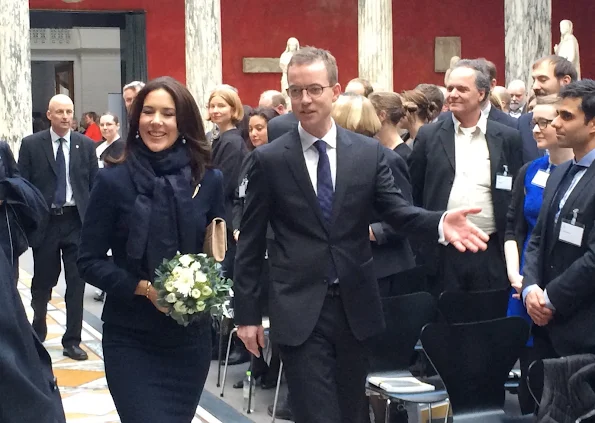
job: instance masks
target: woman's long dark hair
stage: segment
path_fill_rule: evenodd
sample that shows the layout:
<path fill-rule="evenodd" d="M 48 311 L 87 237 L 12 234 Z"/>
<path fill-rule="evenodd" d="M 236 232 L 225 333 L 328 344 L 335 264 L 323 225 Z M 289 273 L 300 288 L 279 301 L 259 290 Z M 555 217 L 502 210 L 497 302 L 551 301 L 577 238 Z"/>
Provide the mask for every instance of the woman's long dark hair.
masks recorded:
<path fill-rule="evenodd" d="M 211 164 L 211 147 L 206 137 L 202 119 L 197 105 L 193 97 L 186 87 L 170 76 L 163 76 L 149 82 L 140 90 L 131 107 L 129 125 L 129 130 L 126 142 L 125 152 L 121 158 L 112 162 L 116 164 L 125 161 L 127 156 L 138 147 L 136 138 L 139 132 L 139 121 L 146 97 L 151 92 L 162 88 L 171 95 L 175 103 L 177 127 L 179 134 L 184 137 L 190 154 L 193 182 L 197 184 L 201 181 L 205 171 Z"/>
<path fill-rule="evenodd" d="M 271 108 L 267 108 L 259 107 L 252 110 L 247 117 L 246 130 L 248 133 L 247 147 L 251 152 L 255 148 L 252 143 L 249 137 L 249 121 L 251 117 L 256 116 L 262 117 L 264 119 L 268 127 L 268 123 L 273 117 L 279 116 L 277 112 Z"/>

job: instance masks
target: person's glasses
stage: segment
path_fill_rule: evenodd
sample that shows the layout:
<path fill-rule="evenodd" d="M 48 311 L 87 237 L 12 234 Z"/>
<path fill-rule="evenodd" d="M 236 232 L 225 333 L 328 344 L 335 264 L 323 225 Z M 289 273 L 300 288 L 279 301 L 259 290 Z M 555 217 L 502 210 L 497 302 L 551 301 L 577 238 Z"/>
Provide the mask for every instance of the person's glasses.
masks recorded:
<path fill-rule="evenodd" d="M 308 93 L 309 97 L 314 98 L 320 97 L 322 94 L 324 89 L 332 87 L 333 86 L 322 86 L 318 84 L 313 84 L 306 87 L 290 86 L 287 90 L 288 96 L 292 99 L 301 99 L 303 94 L 304 89 Z"/>
<path fill-rule="evenodd" d="M 534 128 L 536 124 L 538 126 L 540 130 L 544 130 L 554 121 L 552 120 L 546 119 L 540 118 L 542 119 L 533 119 L 531 123 L 532 123 L 532 126 L 530 127 Z"/>

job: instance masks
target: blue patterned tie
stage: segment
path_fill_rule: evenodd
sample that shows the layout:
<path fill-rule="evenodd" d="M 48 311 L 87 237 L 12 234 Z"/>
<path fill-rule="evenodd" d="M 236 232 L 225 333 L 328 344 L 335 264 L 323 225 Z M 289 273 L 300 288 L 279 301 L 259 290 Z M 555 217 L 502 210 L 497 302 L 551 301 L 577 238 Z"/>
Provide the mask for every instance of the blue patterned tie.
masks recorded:
<path fill-rule="evenodd" d="M 56 189 L 55 191 L 53 205 L 58 208 L 63 207 L 66 201 L 66 165 L 64 152 L 63 147 L 65 140 L 63 137 L 58 139 L 59 144 L 56 155 Z"/>
<path fill-rule="evenodd" d="M 333 196 L 334 192 L 330 164 L 327 152 L 327 145 L 325 141 L 319 140 L 314 143 L 314 145 L 319 152 L 319 157 L 317 169 L 317 195 L 320 207 L 327 224 L 330 224 L 332 213 Z"/>
<path fill-rule="evenodd" d="M 327 152 L 327 146 L 326 142 L 322 140 L 318 140 L 314 144 L 319 153 L 319 157 L 317 169 L 317 196 L 322 213 L 327 225 L 330 225 L 331 220 L 334 190 L 333 185 L 329 158 Z M 338 280 L 335 266 L 331 256 L 331 258 L 327 274 L 329 284 L 333 284 Z"/>

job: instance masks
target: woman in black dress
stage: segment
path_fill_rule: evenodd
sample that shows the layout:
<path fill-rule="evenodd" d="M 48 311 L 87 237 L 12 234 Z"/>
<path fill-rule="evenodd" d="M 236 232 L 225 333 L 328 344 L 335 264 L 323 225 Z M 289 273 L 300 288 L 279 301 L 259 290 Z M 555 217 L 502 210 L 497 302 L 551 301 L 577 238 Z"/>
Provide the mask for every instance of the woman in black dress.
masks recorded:
<path fill-rule="evenodd" d="M 193 419 L 209 369 L 211 354 L 210 317 L 206 316 L 186 327 L 178 325 L 157 303 L 157 292 L 152 285 L 156 267 L 165 259 L 170 259 L 177 253 L 201 253 L 206 229 L 213 218 L 224 215 L 222 173 L 210 168 L 210 150 L 196 103 L 188 90 L 173 78 L 163 77 L 150 82 L 139 92 L 130 114 L 130 129 L 124 155 L 115 165 L 101 170 L 96 178 L 82 229 L 78 265 L 81 275 L 86 281 L 107 293 L 103 314 L 103 347 L 107 382 L 121 420 L 125 423 L 189 423 Z M 108 259 L 107 252 L 112 249 L 113 260 Z"/>
<path fill-rule="evenodd" d="M 233 280 L 233 266 L 235 258 L 236 243 L 233 237 L 233 232 L 231 223 L 233 218 L 233 205 L 235 192 L 238 187 L 238 181 L 241 165 L 248 150 L 241 129 L 237 129 L 244 116 L 244 110 L 238 94 L 232 89 L 222 86 L 213 91 L 210 95 L 208 102 L 208 115 L 207 119 L 217 125 L 219 133 L 212 143 L 212 162 L 214 166 L 222 171 L 224 180 L 225 219 L 228 223 L 228 250 L 222 265 L 227 277 Z"/>

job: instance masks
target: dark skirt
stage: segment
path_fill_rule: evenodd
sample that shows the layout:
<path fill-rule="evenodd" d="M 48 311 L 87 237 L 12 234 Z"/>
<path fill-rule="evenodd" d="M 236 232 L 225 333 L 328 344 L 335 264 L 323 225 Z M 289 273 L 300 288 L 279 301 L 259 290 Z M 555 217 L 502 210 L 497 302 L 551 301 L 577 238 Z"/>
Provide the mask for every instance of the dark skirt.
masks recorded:
<path fill-rule="evenodd" d="M 112 324 L 105 323 L 103 330 L 103 348 L 107 383 L 122 423 L 190 423 L 194 417 L 209 369 L 211 356 L 211 343 L 210 320 L 194 324 L 187 328 L 180 327 L 172 333 L 160 333 L 140 331 Z"/>

